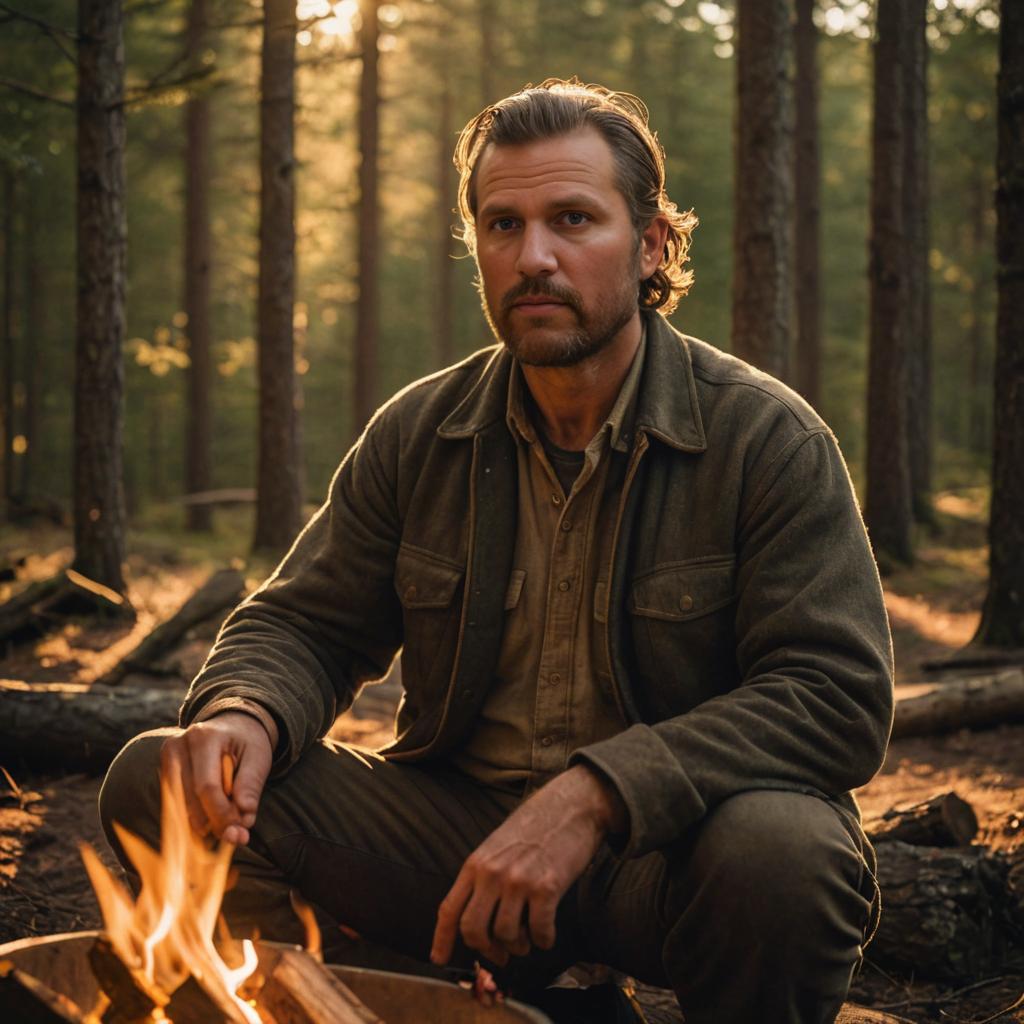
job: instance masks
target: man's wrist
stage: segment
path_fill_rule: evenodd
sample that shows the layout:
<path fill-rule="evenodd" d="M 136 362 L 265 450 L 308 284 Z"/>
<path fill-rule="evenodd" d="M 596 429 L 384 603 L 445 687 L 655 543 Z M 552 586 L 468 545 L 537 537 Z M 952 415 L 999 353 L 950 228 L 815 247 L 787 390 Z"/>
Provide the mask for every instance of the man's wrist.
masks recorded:
<path fill-rule="evenodd" d="M 195 721 L 207 721 L 220 716 L 233 713 L 242 714 L 257 721 L 263 728 L 270 742 L 272 752 L 276 755 L 279 737 L 279 730 L 274 717 L 269 710 L 256 702 L 245 698 L 233 697 L 221 702 L 213 703 L 206 708 L 196 717 Z"/>
<path fill-rule="evenodd" d="M 613 784 L 601 773 L 587 764 L 579 764 L 570 770 L 583 772 L 591 782 L 592 804 L 598 825 L 605 835 L 620 835 L 627 830 L 629 817 L 627 807 Z"/>

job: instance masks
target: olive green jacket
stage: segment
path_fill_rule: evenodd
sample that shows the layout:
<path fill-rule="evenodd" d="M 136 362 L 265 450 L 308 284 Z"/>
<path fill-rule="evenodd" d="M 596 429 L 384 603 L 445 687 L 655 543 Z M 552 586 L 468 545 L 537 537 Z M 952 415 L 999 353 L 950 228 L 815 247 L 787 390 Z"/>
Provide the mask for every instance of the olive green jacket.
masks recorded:
<path fill-rule="evenodd" d="M 612 691 L 628 727 L 612 738 L 578 750 L 572 757 L 601 770 L 617 787 L 631 816 L 623 852 L 631 857 L 665 846 L 729 795 L 752 789 L 785 789 L 820 795 L 854 808 L 847 791 L 868 781 L 881 764 L 892 718 L 891 644 L 878 576 L 842 456 L 830 432 L 806 403 L 776 380 L 696 339 L 681 336 L 659 315 L 649 315 L 647 352 L 609 578 L 598 586 L 593 614 L 606 632 L 612 676 L 596 682 Z M 281 733 L 275 770 L 286 770 L 353 701 L 362 683 L 383 675 L 400 646 L 405 693 L 387 758 L 410 761 L 443 756 L 471 731 L 497 661 L 516 527 L 516 458 L 505 416 L 511 355 L 494 347 L 404 389 L 379 411 L 333 477 L 329 496 L 271 578 L 228 618 L 181 711 L 184 725 L 212 702 L 236 696 L 257 701 L 274 715 Z"/>

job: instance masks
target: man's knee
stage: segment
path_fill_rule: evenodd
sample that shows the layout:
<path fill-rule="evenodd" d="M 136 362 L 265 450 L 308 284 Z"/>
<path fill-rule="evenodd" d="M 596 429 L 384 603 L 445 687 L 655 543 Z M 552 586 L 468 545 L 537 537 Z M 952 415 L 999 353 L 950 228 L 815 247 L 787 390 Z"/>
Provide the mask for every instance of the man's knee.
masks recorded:
<path fill-rule="evenodd" d="M 826 941 L 831 932 L 846 932 L 867 920 L 869 902 L 862 896 L 864 864 L 861 853 L 836 810 L 819 798 L 783 791 L 751 791 L 726 800 L 706 820 L 695 843 L 686 871 L 690 888 L 696 884 L 722 911 L 722 921 L 733 927 L 753 928 L 763 941 L 790 941 L 800 935 L 808 942 Z"/>
<path fill-rule="evenodd" d="M 174 728 L 164 728 L 141 734 L 130 741 L 118 754 L 108 769 L 99 794 L 99 810 L 101 822 L 108 840 L 123 861 L 120 845 L 112 826 L 115 822 L 155 844 L 159 838 L 160 793 L 159 782 L 161 748 L 165 739 L 181 731 Z"/>

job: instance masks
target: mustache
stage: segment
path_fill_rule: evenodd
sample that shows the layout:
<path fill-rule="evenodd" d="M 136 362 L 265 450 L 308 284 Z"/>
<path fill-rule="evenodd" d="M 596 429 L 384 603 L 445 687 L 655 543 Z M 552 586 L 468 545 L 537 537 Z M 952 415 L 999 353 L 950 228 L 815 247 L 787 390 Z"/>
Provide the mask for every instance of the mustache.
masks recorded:
<path fill-rule="evenodd" d="M 521 282 L 505 293 L 501 301 L 502 312 L 507 314 L 514 304 L 524 297 L 544 296 L 565 304 L 579 314 L 581 310 L 581 296 L 573 289 L 556 285 L 543 277 L 524 278 Z"/>

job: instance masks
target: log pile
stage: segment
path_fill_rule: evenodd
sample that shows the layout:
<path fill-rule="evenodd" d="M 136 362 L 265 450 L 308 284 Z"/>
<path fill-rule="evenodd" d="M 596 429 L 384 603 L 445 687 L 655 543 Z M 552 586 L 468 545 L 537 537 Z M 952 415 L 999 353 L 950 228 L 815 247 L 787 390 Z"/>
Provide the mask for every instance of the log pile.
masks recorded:
<path fill-rule="evenodd" d="M 999 970 L 1010 947 L 1024 936 L 1024 894 L 1016 889 L 1019 871 L 1010 858 L 970 844 L 978 830 L 973 808 L 954 793 L 944 793 L 920 804 L 887 812 L 868 832 L 877 852 L 877 877 L 881 891 L 882 917 L 866 957 L 886 971 L 900 975 L 962 984 Z"/>

